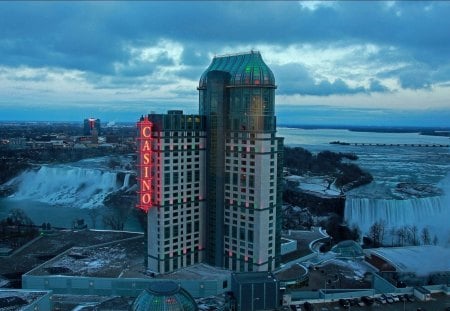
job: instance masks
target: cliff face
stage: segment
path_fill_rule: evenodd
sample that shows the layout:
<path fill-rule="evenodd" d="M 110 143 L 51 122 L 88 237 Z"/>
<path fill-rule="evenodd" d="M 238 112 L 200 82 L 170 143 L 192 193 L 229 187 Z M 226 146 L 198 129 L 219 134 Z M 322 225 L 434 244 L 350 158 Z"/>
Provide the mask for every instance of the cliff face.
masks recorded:
<path fill-rule="evenodd" d="M 345 195 L 337 196 L 328 196 L 315 192 L 297 189 L 286 189 L 283 193 L 283 201 L 290 204 L 307 208 L 312 215 L 319 216 L 326 216 L 330 214 L 336 214 L 343 218 L 345 205 Z"/>

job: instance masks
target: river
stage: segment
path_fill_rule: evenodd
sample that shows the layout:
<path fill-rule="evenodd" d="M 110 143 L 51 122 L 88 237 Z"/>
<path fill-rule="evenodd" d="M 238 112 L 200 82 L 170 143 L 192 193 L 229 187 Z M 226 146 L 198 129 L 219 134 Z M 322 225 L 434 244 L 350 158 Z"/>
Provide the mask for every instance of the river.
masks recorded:
<path fill-rule="evenodd" d="M 449 210 L 450 176 L 450 148 L 442 147 L 396 147 L 337 145 L 328 143 L 335 141 L 342 141 L 350 143 L 407 144 L 449 144 L 450 138 L 444 137 L 419 135 L 418 133 L 394 133 L 360 132 L 338 129 L 304 129 L 279 127 L 277 135 L 285 138 L 285 146 L 300 146 L 313 152 L 325 150 L 355 153 L 359 158 L 355 163 L 375 176 L 373 183 L 353 190 L 347 194 L 346 218 L 349 223 L 356 223 L 364 232 L 378 217 L 387 219 L 391 227 L 421 222 L 441 236 L 442 241 L 448 241 L 450 235 L 449 226 L 442 221 L 450 218 Z M 17 178 L 22 178 L 21 190 L 12 198 L 0 198 L 0 219 L 4 218 L 12 208 L 21 208 L 32 218 L 35 224 L 47 222 L 60 227 L 71 227 L 74 219 L 83 218 L 89 227 L 94 227 L 88 213 L 90 208 L 99 207 L 102 215 L 109 211 L 99 203 L 109 191 L 118 189 L 124 186 L 124 181 L 117 181 L 117 173 L 107 170 L 104 166 L 105 161 L 100 158 L 84 160 L 72 165 L 48 165 L 38 171 L 25 173 Z M 444 191 L 444 196 L 419 198 L 413 196 L 400 199 L 395 191 L 397 183 L 428 184 L 438 187 Z M 131 214 L 125 223 L 125 230 L 143 231 L 137 219 Z M 104 228 L 101 214 L 96 221 L 96 229 Z"/>

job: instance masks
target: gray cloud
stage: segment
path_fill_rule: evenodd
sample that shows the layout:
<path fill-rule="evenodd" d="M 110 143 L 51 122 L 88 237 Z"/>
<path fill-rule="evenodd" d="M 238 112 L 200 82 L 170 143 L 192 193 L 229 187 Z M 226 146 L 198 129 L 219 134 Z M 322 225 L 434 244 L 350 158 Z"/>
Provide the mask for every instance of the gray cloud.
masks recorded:
<path fill-rule="evenodd" d="M 381 84 L 373 86 L 377 89 L 372 89 L 372 87 L 368 89 L 362 86 L 355 87 L 351 87 L 340 78 L 337 79 L 332 82 L 322 79 L 317 82 L 308 69 L 304 66 L 300 64 L 288 64 L 280 66 L 272 66 L 276 77 L 280 77 L 277 81 L 279 88 L 278 93 L 281 95 L 289 95 L 296 94 L 305 95 L 328 96 L 333 94 L 338 95 L 353 94 L 362 93 L 387 91 L 387 88 L 382 90 Z"/>
<path fill-rule="evenodd" d="M 433 2 L 400 1 L 391 3 L 375 1 L 363 2 L 341 1 L 319 6 L 314 10 L 305 9 L 295 1 L 221 1 L 165 1 L 103 2 L 76 1 L 48 2 L 0 2 L 0 68 L 40 68 L 52 70 L 76 70 L 82 72 L 82 77 L 95 89 L 110 89 L 119 88 L 120 92 L 163 88 L 174 82 L 196 81 L 211 61 L 209 55 L 222 51 L 224 47 L 270 45 L 282 51 L 292 46 L 310 46 L 314 49 L 360 45 L 372 45 L 378 47 L 378 52 L 351 59 L 345 59 L 332 65 L 324 77 L 305 62 L 293 59 L 296 63 L 285 65 L 269 64 L 275 74 L 279 87 L 278 94 L 323 96 L 380 93 L 391 91 L 385 79 L 396 80 L 402 89 L 433 89 L 435 85 L 448 86 L 450 79 L 450 18 L 450 3 L 441 1 Z M 177 43 L 181 47 L 180 58 L 175 60 L 168 50 L 151 58 L 139 58 L 132 50 L 156 47 L 164 40 Z M 15 81 L 45 81 L 48 75 L 42 72 L 33 76 L 0 76 Z M 172 87 L 170 96 L 191 96 L 197 91 Z M 357 69 L 355 76 L 343 76 L 341 68 Z"/>
<path fill-rule="evenodd" d="M 370 82 L 369 91 L 372 92 L 387 92 L 390 90 L 378 80 L 374 79 L 371 79 Z"/>

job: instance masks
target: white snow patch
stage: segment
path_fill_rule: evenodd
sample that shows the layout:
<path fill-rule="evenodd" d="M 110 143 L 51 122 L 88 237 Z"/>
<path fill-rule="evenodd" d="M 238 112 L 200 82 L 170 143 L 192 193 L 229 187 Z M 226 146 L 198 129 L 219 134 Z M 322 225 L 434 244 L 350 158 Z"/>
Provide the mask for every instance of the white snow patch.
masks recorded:
<path fill-rule="evenodd" d="M 294 181 L 299 183 L 298 188 L 305 191 L 309 191 L 324 194 L 328 196 L 337 196 L 341 195 L 341 191 L 332 183 L 328 189 L 329 183 L 327 177 L 317 176 L 309 177 L 311 176 L 305 176 L 291 175 L 285 178 L 288 181 Z"/>
<path fill-rule="evenodd" d="M 344 274 L 345 278 L 351 278 L 357 280 L 364 278 L 364 276 L 369 270 L 368 266 L 363 262 L 361 261 L 348 260 L 334 259 L 329 260 L 331 261 L 327 261 L 327 264 L 332 264 L 343 267 L 347 269 L 353 273 L 354 275 L 352 276 Z"/>

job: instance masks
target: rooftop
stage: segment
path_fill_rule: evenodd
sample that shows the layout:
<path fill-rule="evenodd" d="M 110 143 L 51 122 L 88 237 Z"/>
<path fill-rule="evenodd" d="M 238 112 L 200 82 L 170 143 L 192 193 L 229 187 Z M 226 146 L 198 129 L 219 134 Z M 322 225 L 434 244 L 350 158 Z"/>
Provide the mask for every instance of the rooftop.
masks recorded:
<path fill-rule="evenodd" d="M 62 253 L 38 267 L 27 273 L 30 275 L 55 275 L 80 276 L 114 278 L 149 278 L 178 279 L 207 280 L 216 279 L 218 275 L 230 274 L 231 272 L 227 270 L 214 267 L 204 264 L 198 264 L 181 269 L 168 274 L 155 275 L 148 272 L 144 264 L 145 256 L 145 240 L 143 234 L 124 234 L 122 237 L 118 236 L 116 241 L 107 240 L 105 244 L 83 247 L 73 247 Z M 104 231 L 93 231 L 85 230 L 83 234 L 86 240 L 98 239 L 104 235 L 108 236 L 112 232 Z M 71 244 L 70 236 L 65 236 L 69 239 L 65 242 Z M 53 244 L 51 239 L 47 239 L 47 244 Z"/>
<path fill-rule="evenodd" d="M 233 273 L 232 276 L 240 283 L 260 283 L 265 282 L 276 281 L 276 280 L 272 274 L 273 273 L 267 272 L 243 272 L 241 273 Z"/>
<path fill-rule="evenodd" d="M 44 291 L 18 290 L 0 289 L 0 311 L 4 311 L 21 310 L 27 306 L 35 302 L 43 297 L 50 292 Z"/>
<path fill-rule="evenodd" d="M 450 271 L 450 260 L 444 260 L 450 258 L 450 249 L 439 246 L 429 245 L 422 245 L 420 246 L 397 247 L 391 248 L 381 248 L 366 250 L 366 253 L 370 255 L 373 254 L 389 262 L 400 272 L 415 272 L 416 275 L 427 275 L 436 272 Z"/>
<path fill-rule="evenodd" d="M 163 311 L 168 310 L 193 311 L 197 310 L 197 305 L 193 298 L 189 294 L 189 293 L 177 284 L 169 281 L 161 281 L 153 283 L 138 296 L 133 304 L 132 309 L 134 311 Z"/>
<path fill-rule="evenodd" d="M 22 274 L 51 259 L 72 247 L 84 247 L 103 244 L 110 242 L 138 236 L 144 236 L 140 233 L 111 231 L 81 230 L 71 231 L 73 230 L 56 230 L 48 234 L 40 236 L 20 249 L 7 256 L 0 256 L 0 275 L 7 275 L 14 271 L 17 276 L 9 276 L 9 278 L 16 278 L 20 279 Z"/>
<path fill-rule="evenodd" d="M 207 83 L 207 73 L 213 71 L 220 71 L 227 72 L 231 75 L 229 84 L 234 86 L 243 85 L 251 85 L 275 87 L 275 79 L 273 74 L 269 67 L 265 63 L 262 58 L 260 52 L 256 51 L 251 51 L 245 53 L 231 54 L 220 56 L 215 56 L 212 62 L 202 75 L 199 82 L 199 88 L 205 88 Z"/>

